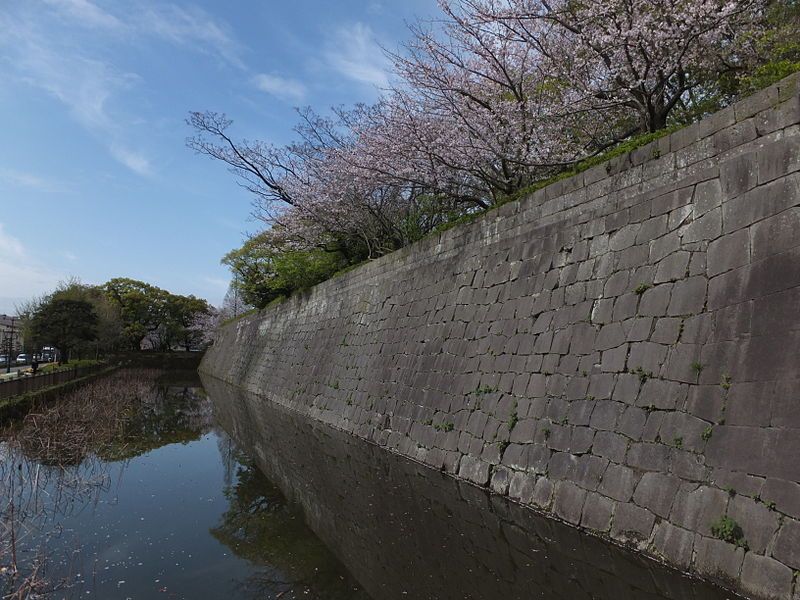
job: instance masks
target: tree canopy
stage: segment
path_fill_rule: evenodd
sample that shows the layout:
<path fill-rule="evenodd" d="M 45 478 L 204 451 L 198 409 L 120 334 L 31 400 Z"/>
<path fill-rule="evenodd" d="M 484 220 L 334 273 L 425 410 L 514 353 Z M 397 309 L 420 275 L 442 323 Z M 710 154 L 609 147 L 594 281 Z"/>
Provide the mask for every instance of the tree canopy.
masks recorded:
<path fill-rule="evenodd" d="M 206 318 L 214 312 L 208 302 L 192 295 L 186 296 L 174 294 L 145 282 L 126 278 L 115 278 L 100 286 L 86 285 L 75 279 L 62 282 L 51 294 L 27 302 L 21 307 L 20 314 L 27 350 L 32 351 L 47 346 L 55 346 L 65 359 L 71 353 L 80 356 L 98 355 L 121 350 L 157 349 L 168 350 L 178 347 L 188 350 L 200 347 L 207 341 L 206 329 L 211 325 Z"/>
<path fill-rule="evenodd" d="M 92 304 L 86 300 L 72 299 L 55 294 L 44 302 L 32 316 L 31 331 L 34 337 L 39 340 L 46 340 L 58 349 L 63 357 L 68 357 L 70 351 L 83 343 L 95 340 L 98 335 L 98 317 Z"/>

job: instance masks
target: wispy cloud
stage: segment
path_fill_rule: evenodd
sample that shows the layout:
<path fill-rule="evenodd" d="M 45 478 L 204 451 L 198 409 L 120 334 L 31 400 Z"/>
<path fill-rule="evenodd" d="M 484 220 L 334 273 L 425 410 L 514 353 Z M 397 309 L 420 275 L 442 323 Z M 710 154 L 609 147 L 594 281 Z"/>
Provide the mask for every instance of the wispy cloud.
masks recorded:
<path fill-rule="evenodd" d="M 57 9 L 63 14 L 85 26 L 92 27 L 99 27 L 111 29 L 120 29 L 125 27 L 119 19 L 113 15 L 87 0 L 45 0 L 46 4 Z"/>
<path fill-rule="evenodd" d="M 130 87 L 138 79 L 136 74 L 121 72 L 104 62 L 73 53 L 60 52 L 51 46 L 32 28 L 27 28 L 25 34 L 18 36 L 16 64 L 25 81 L 44 90 L 62 102 L 78 122 L 91 129 L 109 132 L 116 126 L 114 118 L 110 116 L 108 109 L 108 101 L 115 94 Z"/>
<path fill-rule="evenodd" d="M 152 174 L 152 166 L 150 160 L 145 156 L 139 152 L 133 151 L 118 143 L 111 145 L 110 150 L 114 158 L 131 170 L 140 175 L 147 176 Z"/>
<path fill-rule="evenodd" d="M 200 8 L 191 6 L 183 7 L 173 4 L 154 4 L 133 17 L 133 22 L 139 33 L 154 35 L 177 44 L 189 46 L 196 50 L 216 55 L 238 68 L 245 68 L 240 57 L 241 46 L 229 32 L 227 26 L 217 20 Z"/>
<path fill-rule="evenodd" d="M 141 78 L 135 73 L 117 67 L 109 57 L 114 55 L 108 49 L 117 44 L 137 45 L 153 38 L 213 56 L 237 68 L 245 68 L 240 58 L 241 48 L 226 26 L 201 9 L 160 2 L 137 2 L 115 5 L 114 12 L 88 0 L 45 0 L 45 6 L 22 5 L 18 11 L 0 12 L 0 70 L 8 69 L 13 76 L 45 91 L 64 105 L 72 117 L 105 145 L 112 157 L 134 173 L 144 176 L 153 175 L 153 162 L 141 148 L 132 148 L 131 128 L 144 120 L 123 113 L 120 109 L 122 95 L 141 83 Z M 76 38 L 73 23 L 92 30 Z"/>
<path fill-rule="evenodd" d="M 22 17 L 16 19 L 0 17 L 0 28 L 7 32 L 5 45 L 15 76 L 32 86 L 40 88 L 63 104 L 73 118 L 105 144 L 113 156 L 127 167 L 142 175 L 141 164 L 127 159 L 126 155 L 114 150 L 125 136 L 124 126 L 108 107 L 114 97 L 134 86 L 140 80 L 136 74 L 119 70 L 109 63 L 87 56 L 67 45 L 59 43 L 55 37 L 30 20 Z"/>
<path fill-rule="evenodd" d="M 124 13 L 119 17 L 89 0 L 45 0 L 61 17 L 68 18 L 84 26 L 111 30 L 126 35 L 133 40 L 149 37 L 155 37 L 175 44 L 188 46 L 194 50 L 216 55 L 236 67 L 244 68 L 240 57 L 241 47 L 224 23 L 220 22 L 201 8 L 193 6 L 180 6 L 176 4 L 161 2 L 144 3 L 132 1 L 124 4 Z"/>
<path fill-rule="evenodd" d="M 16 187 L 27 188 L 47 192 L 62 190 L 64 186 L 52 181 L 31 173 L 9 168 L 0 168 L 0 181 Z"/>
<path fill-rule="evenodd" d="M 346 77 L 361 83 L 375 86 L 379 88 L 386 88 L 389 84 L 388 74 L 389 68 L 389 63 L 382 50 L 376 41 L 372 30 L 368 25 L 359 22 L 346 26 L 340 27 L 329 41 L 327 46 L 326 57 L 329 64 L 337 71 Z"/>
<path fill-rule="evenodd" d="M 258 74 L 253 79 L 254 85 L 260 90 L 285 101 L 294 102 L 301 102 L 306 98 L 307 90 L 303 83 L 299 81 L 275 75 L 267 74 Z"/>

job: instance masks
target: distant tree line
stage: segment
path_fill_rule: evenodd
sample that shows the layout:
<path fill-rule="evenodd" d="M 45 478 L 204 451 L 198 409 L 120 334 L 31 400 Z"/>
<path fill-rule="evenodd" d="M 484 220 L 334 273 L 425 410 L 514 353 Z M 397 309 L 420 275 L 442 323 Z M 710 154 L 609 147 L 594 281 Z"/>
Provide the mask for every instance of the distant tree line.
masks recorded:
<path fill-rule="evenodd" d="M 265 226 L 222 260 L 232 269 L 234 286 L 246 302 L 260 308 L 274 299 L 323 280 L 342 268 L 398 249 L 445 225 L 505 202 L 592 157 L 619 146 L 696 120 L 800 68 L 800 2 L 791 0 L 440 0 L 441 15 L 435 20 L 411 25 L 411 38 L 402 50 L 389 54 L 394 66 L 391 86 L 375 104 L 333 109 L 331 116 L 321 116 L 308 107 L 298 110 L 297 140 L 281 148 L 262 141 L 237 140 L 231 133 L 232 122 L 224 113 L 192 112 L 187 120 L 194 131 L 188 146 L 227 165 L 254 198 L 254 214 Z"/>
<path fill-rule="evenodd" d="M 207 340 L 208 319 L 215 311 L 205 300 L 191 296 L 177 295 L 147 283 L 127 278 L 115 278 L 101 285 L 86 285 L 75 279 L 61 283 L 53 292 L 29 301 L 18 307 L 25 348 L 28 353 L 40 352 L 45 346 L 57 349 L 62 361 L 71 358 L 92 358 L 119 351 L 147 349 L 165 351 L 176 349 L 192 350 L 201 347 Z"/>

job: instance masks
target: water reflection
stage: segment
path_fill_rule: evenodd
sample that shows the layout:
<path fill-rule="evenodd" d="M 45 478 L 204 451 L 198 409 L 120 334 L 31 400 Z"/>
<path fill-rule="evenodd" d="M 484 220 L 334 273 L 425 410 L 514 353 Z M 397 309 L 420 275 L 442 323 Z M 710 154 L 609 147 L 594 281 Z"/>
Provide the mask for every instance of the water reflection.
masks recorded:
<path fill-rule="evenodd" d="M 249 458 L 231 445 L 232 462 L 236 471 L 232 484 L 224 489 L 230 505 L 217 526 L 211 529 L 211 534 L 228 547 L 238 556 L 254 563 L 271 565 L 272 569 L 254 574 L 242 585 L 247 597 L 306 598 L 312 597 L 338 599 L 349 598 L 355 599 L 368 598 L 349 576 L 345 577 L 339 570 L 327 568 L 332 558 L 329 550 L 312 534 L 305 523 L 303 513 L 299 506 L 288 503 L 278 488 L 272 484 Z"/>
<path fill-rule="evenodd" d="M 306 520 L 319 537 L 325 541 L 375 600 L 410 598 L 419 599 L 608 599 L 719 600 L 732 597 L 730 593 L 688 579 L 657 564 L 536 514 L 529 510 L 411 462 L 321 424 L 312 423 L 271 405 L 268 401 L 211 378 L 203 377 L 204 386 L 213 402 L 217 421 L 256 462 L 269 479 L 277 483 L 288 498 L 303 508 Z"/>
<path fill-rule="evenodd" d="M 101 380 L 0 434 L 0 598 L 16 592 L 20 598 L 42 593 L 52 597 L 159 598 L 367 598 L 346 570 L 304 524 L 301 510 L 287 501 L 215 423 L 211 405 L 194 373 L 163 373 L 138 369 Z"/>

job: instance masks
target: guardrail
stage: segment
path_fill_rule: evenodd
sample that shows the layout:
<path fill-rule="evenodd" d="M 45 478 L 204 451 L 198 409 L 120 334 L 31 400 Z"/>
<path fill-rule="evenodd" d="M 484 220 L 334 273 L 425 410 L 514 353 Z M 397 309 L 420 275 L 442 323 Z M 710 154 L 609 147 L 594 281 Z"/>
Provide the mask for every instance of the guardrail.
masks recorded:
<path fill-rule="evenodd" d="M 9 398 L 40 390 L 52 386 L 61 384 L 93 373 L 108 367 L 105 363 L 95 365 L 82 367 L 74 367 L 52 372 L 43 373 L 33 376 L 25 376 L 10 379 L 0 382 L 0 400 Z"/>

